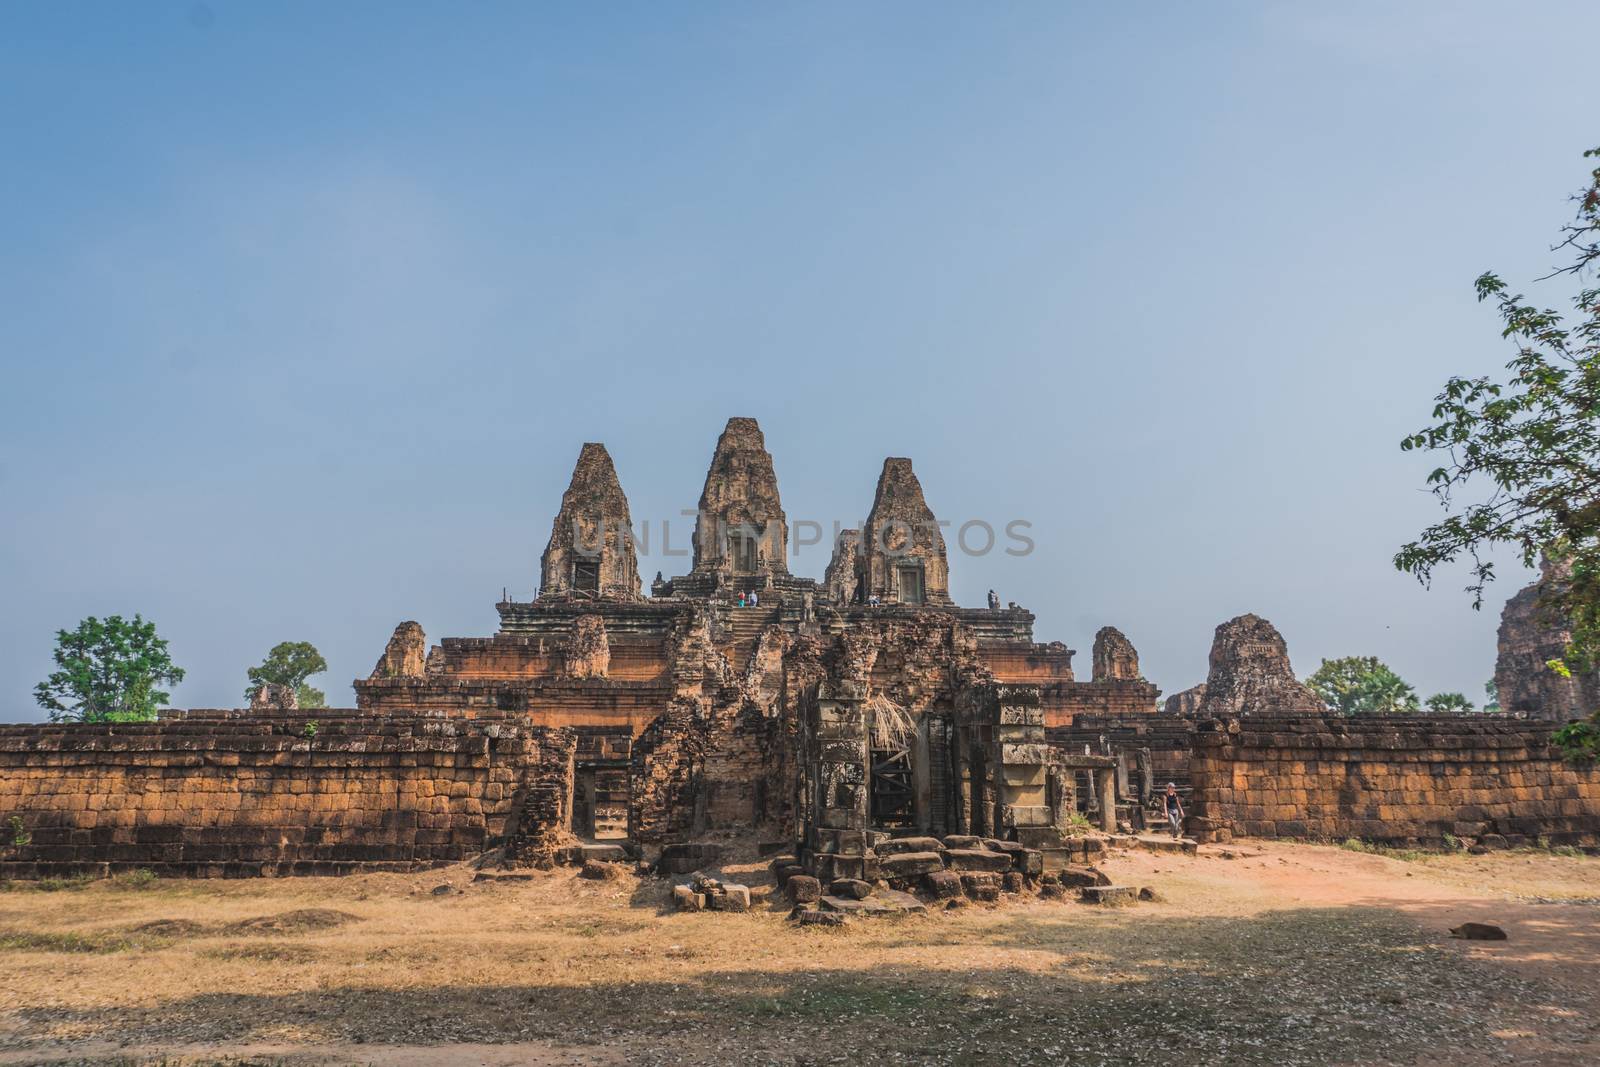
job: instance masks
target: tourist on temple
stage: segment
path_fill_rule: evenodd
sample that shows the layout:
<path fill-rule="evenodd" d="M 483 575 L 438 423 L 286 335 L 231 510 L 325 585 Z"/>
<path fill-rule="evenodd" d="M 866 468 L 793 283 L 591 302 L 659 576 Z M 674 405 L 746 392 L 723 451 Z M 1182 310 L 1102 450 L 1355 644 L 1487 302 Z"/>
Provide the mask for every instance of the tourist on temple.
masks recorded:
<path fill-rule="evenodd" d="M 757 606 L 759 602 L 758 593 L 754 589 L 749 593 L 748 600 L 748 606 L 753 607 Z"/>
<path fill-rule="evenodd" d="M 1164 799 L 1164 810 L 1171 827 L 1173 838 L 1181 837 L 1184 813 L 1181 799 L 1177 792 L 1176 783 L 1168 782 Z"/>
<path fill-rule="evenodd" d="M 999 610 L 1000 604 L 996 591 L 990 588 L 987 597 L 988 606 L 990 610 Z"/>

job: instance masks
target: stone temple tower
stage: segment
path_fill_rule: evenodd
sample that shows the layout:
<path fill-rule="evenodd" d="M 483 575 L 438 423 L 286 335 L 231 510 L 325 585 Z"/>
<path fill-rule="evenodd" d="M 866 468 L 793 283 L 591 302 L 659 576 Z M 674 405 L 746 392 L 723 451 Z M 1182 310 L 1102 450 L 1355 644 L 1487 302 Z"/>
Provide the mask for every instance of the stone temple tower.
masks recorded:
<path fill-rule="evenodd" d="M 718 441 L 703 488 L 693 540 L 693 578 L 718 580 L 787 577 L 787 529 L 771 455 L 765 449 L 763 434 L 754 418 L 731 417 Z"/>
<path fill-rule="evenodd" d="M 857 600 L 875 596 L 888 603 L 951 605 L 946 544 L 908 458 L 886 457 L 857 554 Z"/>
<path fill-rule="evenodd" d="M 540 599 L 558 598 L 633 601 L 642 599 L 629 507 L 611 459 L 603 443 L 585 443 L 582 449 L 542 558 Z"/>

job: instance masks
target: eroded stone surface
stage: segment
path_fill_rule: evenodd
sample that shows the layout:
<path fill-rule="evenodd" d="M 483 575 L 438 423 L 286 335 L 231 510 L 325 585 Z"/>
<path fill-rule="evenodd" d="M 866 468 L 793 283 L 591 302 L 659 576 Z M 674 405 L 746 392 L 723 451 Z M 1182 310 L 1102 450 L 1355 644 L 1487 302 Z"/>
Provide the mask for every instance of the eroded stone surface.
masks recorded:
<path fill-rule="evenodd" d="M 422 678 L 426 672 L 427 652 L 426 634 L 420 624 L 414 621 L 406 621 L 397 626 L 371 676 L 372 679 Z"/>
<path fill-rule="evenodd" d="M 1192 717 L 1199 714 L 1203 706 L 1207 688 L 1205 683 L 1201 683 L 1188 689 L 1173 694 L 1167 698 L 1164 707 L 1165 714 L 1172 716 Z"/>
<path fill-rule="evenodd" d="M 565 677 L 582 679 L 607 677 L 610 655 L 608 640 L 603 618 L 597 614 L 589 614 L 576 618 L 562 655 L 563 673 Z"/>
<path fill-rule="evenodd" d="M 569 485 L 563 496 L 541 564 L 541 598 L 573 597 L 634 601 L 642 597 L 628 503 L 605 445 L 591 442 L 583 445 Z"/>
<path fill-rule="evenodd" d="M 251 695 L 250 707 L 252 711 L 283 710 L 298 710 L 298 699 L 294 687 L 276 683 L 266 683 L 257 688 Z"/>
<path fill-rule="evenodd" d="M 696 530 L 693 536 L 693 573 L 697 575 L 787 575 L 787 530 L 774 467 L 760 428 L 755 419 L 731 417 L 716 445 L 700 499 Z M 739 544 L 740 539 L 749 539 L 746 547 Z"/>
<path fill-rule="evenodd" d="M 1585 716 L 1600 708 L 1600 670 L 1564 677 L 1548 667 L 1549 660 L 1562 657 L 1571 638 L 1570 624 L 1541 601 L 1546 591 L 1559 587 L 1568 572 L 1564 566 L 1544 560 L 1540 579 L 1511 596 L 1503 610 L 1499 629 L 1495 684 L 1502 711 L 1557 722 Z"/>
<path fill-rule="evenodd" d="M 1294 674 L 1283 637 L 1269 621 L 1252 614 L 1245 614 L 1217 626 L 1210 656 L 1210 667 L 1200 713 L 1209 716 L 1273 713 L 1295 713 L 1316 714 L 1325 710 L 1325 704 Z"/>
<path fill-rule="evenodd" d="M 1118 628 L 1107 626 L 1096 632 L 1092 655 L 1093 670 L 1092 679 L 1096 682 L 1119 680 L 1136 681 L 1141 679 L 1138 654 L 1130 640 Z"/>
<path fill-rule="evenodd" d="M 834 604 L 848 604 L 856 602 L 859 579 L 857 572 L 859 551 L 862 534 L 859 529 L 847 529 L 841 531 L 835 541 L 832 554 L 824 575 L 824 589 L 826 598 Z"/>
<path fill-rule="evenodd" d="M 908 458 L 892 457 L 885 459 L 869 515 L 857 550 L 858 598 L 878 597 L 882 602 L 950 604 L 948 565 L 944 538 Z"/>

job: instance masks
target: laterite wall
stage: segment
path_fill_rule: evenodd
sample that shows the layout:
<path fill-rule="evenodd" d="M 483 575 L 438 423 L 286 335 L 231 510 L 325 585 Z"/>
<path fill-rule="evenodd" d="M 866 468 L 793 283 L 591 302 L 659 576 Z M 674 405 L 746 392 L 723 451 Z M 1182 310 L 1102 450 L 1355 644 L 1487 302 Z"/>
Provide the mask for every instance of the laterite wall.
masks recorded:
<path fill-rule="evenodd" d="M 535 727 L 515 717 L 464 720 L 433 716 L 385 716 L 345 709 L 293 712 L 188 712 L 143 725 L 0 725 L 0 876 L 13 877 L 142 868 L 168 875 L 223 876 L 341 873 L 362 869 L 403 869 L 464 859 L 501 834 L 562 835 L 570 823 L 575 735 L 570 730 Z M 31 840 L 18 847 L 8 824 L 18 816 Z"/>
<path fill-rule="evenodd" d="M 1190 766 L 1194 792 L 1192 828 L 1204 839 L 1223 831 L 1237 835 L 1341 840 L 1352 837 L 1388 843 L 1440 842 L 1447 833 L 1467 842 L 1498 834 L 1511 846 L 1543 837 L 1551 844 L 1600 844 L 1600 769 L 1565 762 L 1549 741 L 1558 724 L 1483 715 L 1342 717 L 1328 716 L 1254 716 L 1199 722 Z"/>

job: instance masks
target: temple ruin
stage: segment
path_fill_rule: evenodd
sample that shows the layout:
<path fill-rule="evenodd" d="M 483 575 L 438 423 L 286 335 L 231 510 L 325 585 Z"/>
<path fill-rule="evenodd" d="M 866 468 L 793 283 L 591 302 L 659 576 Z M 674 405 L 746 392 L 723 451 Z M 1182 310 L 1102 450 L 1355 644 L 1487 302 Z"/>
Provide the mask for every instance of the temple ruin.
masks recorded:
<path fill-rule="evenodd" d="M 1561 674 L 1550 668 L 1550 660 L 1564 657 L 1572 636 L 1570 622 L 1547 602 L 1546 592 L 1559 587 L 1570 572 L 1570 564 L 1542 559 L 1540 578 L 1511 597 L 1503 609 L 1497 637 L 1497 659 L 1494 676 L 1496 695 L 1503 711 L 1556 722 L 1582 717 L 1600 708 L 1600 669 Z"/>
<path fill-rule="evenodd" d="M 547 863 L 604 850 L 680 874 L 705 868 L 730 836 L 752 836 L 782 854 L 784 876 L 979 896 L 1082 863 L 1101 840 L 1083 834 L 1137 831 L 1167 780 L 1191 799 L 1196 836 L 1217 840 L 1236 832 L 1440 841 L 1448 834 L 1600 844 L 1600 781 L 1592 770 L 1558 768 L 1547 726 L 1439 717 L 1380 724 L 1337 723 L 1290 669 L 1285 640 L 1267 620 L 1245 614 L 1216 628 L 1207 681 L 1162 703 L 1129 638 L 1110 625 L 1095 634 L 1089 680 L 1075 676 L 1072 648 L 1034 637 L 1034 614 L 1019 606 L 964 607 L 952 601 L 946 541 L 909 458 L 885 458 L 864 522 L 838 535 L 823 581 L 793 574 L 776 466 L 754 419 L 731 418 L 716 443 L 700 497 L 688 573 L 643 585 L 624 483 L 603 444 L 583 444 L 539 563 L 537 596 L 502 600 L 492 636 L 430 639 L 417 621 L 398 624 L 350 709 L 297 709 L 292 693 L 262 692 L 248 709 L 168 711 L 155 723 L 0 727 L 0 817 L 16 816 L 28 839 L 0 855 L 0 876 L 139 866 L 177 875 L 325 873 L 454 861 L 492 853 L 505 863 Z M 710 878 L 685 898 L 732 907 L 740 897 Z"/>
<path fill-rule="evenodd" d="M 717 441 L 701 495 L 689 573 L 653 583 L 651 597 L 639 596 L 626 496 L 603 446 L 584 445 L 543 558 L 541 590 L 535 600 L 499 603 L 500 630 L 489 638 L 444 638 L 424 657 L 391 647 L 372 676 L 355 683 L 358 709 L 375 714 L 426 712 L 471 718 L 484 713 L 520 712 L 536 724 L 575 730 L 573 833 L 584 839 L 627 839 L 648 854 L 719 831 L 747 830 L 799 845 L 806 856 L 864 855 L 874 832 L 1005 837 L 1042 849 L 1064 850 L 1061 833 L 1080 805 L 1115 812 L 1108 754 L 1052 747 L 1045 732 L 1082 712 L 1114 706 L 1153 712 L 1158 692 L 1139 675 L 1134 647 L 1114 629 L 1101 632 L 1093 681 L 1077 682 L 1067 646 L 1033 640 L 1033 616 L 1023 608 L 961 608 L 951 601 L 946 543 L 909 459 L 887 458 L 860 534 L 842 533 L 823 583 L 789 572 L 786 519 L 773 462 L 756 421 L 735 417 Z"/>

